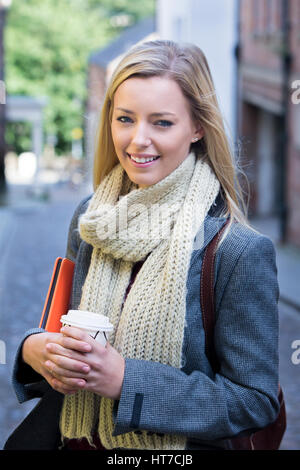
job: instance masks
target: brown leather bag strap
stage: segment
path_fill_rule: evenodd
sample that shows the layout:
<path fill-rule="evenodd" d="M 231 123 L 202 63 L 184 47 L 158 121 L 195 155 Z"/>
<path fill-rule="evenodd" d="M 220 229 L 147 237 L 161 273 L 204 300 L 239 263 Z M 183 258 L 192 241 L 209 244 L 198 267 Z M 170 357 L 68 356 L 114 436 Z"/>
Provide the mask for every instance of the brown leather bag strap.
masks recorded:
<path fill-rule="evenodd" d="M 216 250 L 220 239 L 229 221 L 229 217 L 222 227 L 207 246 L 204 254 L 201 272 L 200 289 L 200 296 L 202 315 L 204 331 L 205 331 L 205 353 L 214 371 L 219 370 L 219 365 L 215 351 L 214 344 L 215 307 L 214 304 L 214 265 Z"/>
<path fill-rule="evenodd" d="M 214 372 L 218 372 L 220 365 L 215 351 L 214 344 L 215 310 L 214 301 L 214 265 L 216 250 L 219 240 L 229 221 L 229 218 L 208 245 L 205 250 L 201 272 L 200 291 L 200 295 L 203 323 L 205 334 L 205 352 Z M 286 413 L 284 397 L 281 388 L 279 384 L 278 394 L 278 398 L 280 405 L 279 413 L 275 421 L 271 423 L 264 428 L 252 433 L 250 429 L 249 435 L 241 436 L 236 436 L 230 439 L 231 445 L 233 450 L 278 450 L 286 429 Z"/>

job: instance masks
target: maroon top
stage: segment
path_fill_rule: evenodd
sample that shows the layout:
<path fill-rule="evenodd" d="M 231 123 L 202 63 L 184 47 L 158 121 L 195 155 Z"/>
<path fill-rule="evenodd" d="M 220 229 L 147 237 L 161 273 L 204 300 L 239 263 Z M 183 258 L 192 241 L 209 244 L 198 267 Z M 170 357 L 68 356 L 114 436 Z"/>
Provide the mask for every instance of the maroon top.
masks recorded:
<path fill-rule="evenodd" d="M 70 450 L 106 450 L 102 445 L 100 440 L 98 434 L 93 434 L 93 442 L 94 446 L 90 445 L 86 438 L 78 439 L 67 439 L 64 445 L 64 448 Z M 132 269 L 130 281 L 126 290 L 123 303 L 122 308 L 134 281 L 145 260 L 143 260 L 135 263 Z"/>

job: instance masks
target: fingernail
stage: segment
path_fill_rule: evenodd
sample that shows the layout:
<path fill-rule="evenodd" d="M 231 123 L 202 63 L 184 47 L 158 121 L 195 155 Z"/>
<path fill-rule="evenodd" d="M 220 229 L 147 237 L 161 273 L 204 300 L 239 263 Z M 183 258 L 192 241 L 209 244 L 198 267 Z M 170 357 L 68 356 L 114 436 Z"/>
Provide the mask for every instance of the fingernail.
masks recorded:
<path fill-rule="evenodd" d="M 82 369 L 84 372 L 89 372 L 90 368 L 89 366 L 83 366 Z"/>

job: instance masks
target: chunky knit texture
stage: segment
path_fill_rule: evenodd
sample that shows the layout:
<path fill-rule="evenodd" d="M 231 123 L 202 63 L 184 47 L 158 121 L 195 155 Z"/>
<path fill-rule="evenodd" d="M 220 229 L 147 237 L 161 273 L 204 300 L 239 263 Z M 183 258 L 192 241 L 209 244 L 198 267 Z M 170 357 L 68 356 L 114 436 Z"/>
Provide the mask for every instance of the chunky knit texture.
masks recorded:
<path fill-rule="evenodd" d="M 79 308 L 107 315 L 115 327 L 109 341 L 124 357 L 159 362 L 178 368 L 182 366 L 182 347 L 186 306 L 186 283 L 194 239 L 219 191 L 220 184 L 207 163 L 190 154 L 175 171 L 156 184 L 140 190 L 130 181 L 120 164 L 115 166 L 98 187 L 85 214 L 80 219 L 79 225 L 81 238 L 94 247 L 87 277 L 84 284 Z M 62 436 L 69 438 L 86 437 L 91 443 L 93 431 L 97 430 L 104 448 L 155 449 L 185 449 L 186 437 L 177 435 L 151 435 L 143 431 L 140 435 L 133 432 L 113 436 L 113 409 L 114 401 L 86 391 L 80 391 L 74 395 L 65 396 L 60 423 Z M 134 263 L 146 259 L 138 274 L 122 308 L 124 297 Z"/>

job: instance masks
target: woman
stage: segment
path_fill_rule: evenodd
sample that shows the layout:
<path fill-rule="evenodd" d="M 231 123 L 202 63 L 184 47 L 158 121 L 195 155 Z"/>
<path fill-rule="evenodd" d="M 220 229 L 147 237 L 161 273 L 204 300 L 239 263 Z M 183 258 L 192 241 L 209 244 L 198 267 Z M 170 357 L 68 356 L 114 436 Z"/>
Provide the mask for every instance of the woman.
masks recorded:
<path fill-rule="evenodd" d="M 154 41 L 135 46 L 121 61 L 112 78 L 104 101 L 94 165 L 94 194 L 80 204 L 72 219 L 66 256 L 76 262 L 71 307 L 106 314 L 115 327 L 106 347 L 101 346 L 85 333 L 75 327 L 64 327 L 60 333 L 48 333 L 39 329 L 28 331 L 18 354 L 14 382 L 20 402 L 36 395 L 39 381 L 62 395 L 58 415 L 63 448 L 79 448 L 83 444 L 103 448 L 155 449 L 230 448 L 229 437 L 264 427 L 276 418 L 279 408 L 277 397 L 278 383 L 278 327 L 277 308 L 278 292 L 274 248 L 270 240 L 250 228 L 244 215 L 242 197 L 208 65 L 200 49 L 192 45 L 181 46 L 169 41 Z M 229 223 L 218 247 L 215 274 L 215 297 L 217 321 L 215 331 L 215 346 L 220 364 L 220 372 L 214 373 L 205 354 L 199 290 L 201 266 L 205 247 L 229 218 Z"/>

